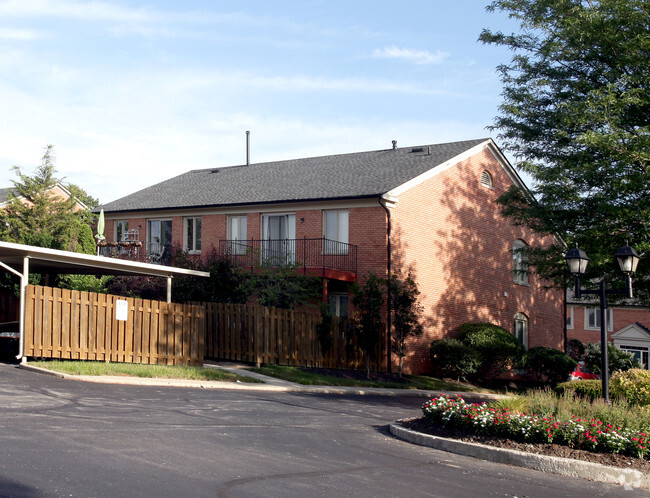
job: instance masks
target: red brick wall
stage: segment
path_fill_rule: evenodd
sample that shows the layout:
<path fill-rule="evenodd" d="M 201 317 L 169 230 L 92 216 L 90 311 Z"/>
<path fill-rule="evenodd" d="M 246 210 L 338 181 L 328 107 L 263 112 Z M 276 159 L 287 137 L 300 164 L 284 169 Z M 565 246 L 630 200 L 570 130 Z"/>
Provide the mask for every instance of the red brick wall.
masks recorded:
<path fill-rule="evenodd" d="M 562 291 L 544 291 L 537 276 L 530 274 L 529 285 L 517 285 L 513 280 L 512 243 L 519 238 L 531 246 L 545 243 L 524 227 L 514 227 L 500 216 L 495 200 L 511 185 L 511 181 L 489 152 L 485 151 L 404 192 L 393 210 L 393 268 L 413 269 L 425 310 L 426 334 L 412 343 L 404 367 L 407 372 L 420 373 L 430 368 L 428 348 L 432 340 L 455 335 L 460 324 L 481 321 L 495 323 L 512 332 L 515 313 L 523 313 L 528 317 L 529 347 L 546 346 L 563 349 L 563 310 Z M 485 169 L 492 175 L 493 190 L 480 186 L 480 175 Z"/>

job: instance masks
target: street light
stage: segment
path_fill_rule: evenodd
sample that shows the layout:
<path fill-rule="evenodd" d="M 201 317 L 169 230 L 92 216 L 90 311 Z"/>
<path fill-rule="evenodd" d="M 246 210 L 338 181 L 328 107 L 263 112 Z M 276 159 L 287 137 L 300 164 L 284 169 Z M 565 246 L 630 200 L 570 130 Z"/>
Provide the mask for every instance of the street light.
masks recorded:
<path fill-rule="evenodd" d="M 585 272 L 590 259 L 583 250 L 579 249 L 577 245 L 566 253 L 565 259 L 569 267 L 569 271 L 574 275 L 574 295 L 578 300 L 584 295 L 598 295 L 600 299 L 601 356 L 601 373 L 603 397 L 606 403 L 609 403 L 608 368 L 608 349 L 606 315 L 607 309 L 606 294 L 621 294 L 628 298 L 633 298 L 632 283 L 632 276 L 636 271 L 640 256 L 627 242 L 625 246 L 621 247 L 615 254 L 622 272 L 626 274 L 626 290 L 616 290 L 606 289 L 605 280 L 601 279 L 598 291 L 581 289 L 580 278 Z"/>

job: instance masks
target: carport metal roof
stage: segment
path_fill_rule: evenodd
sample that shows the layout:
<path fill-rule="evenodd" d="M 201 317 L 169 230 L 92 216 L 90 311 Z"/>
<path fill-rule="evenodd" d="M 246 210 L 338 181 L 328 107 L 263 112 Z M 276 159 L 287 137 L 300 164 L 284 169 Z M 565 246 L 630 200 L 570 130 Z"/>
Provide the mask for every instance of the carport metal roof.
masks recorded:
<path fill-rule="evenodd" d="M 190 276 L 209 277 L 209 273 L 200 271 L 112 258 L 37 247 L 0 241 L 0 262 L 23 274 L 25 257 L 29 259 L 29 271 L 36 273 L 76 274 L 111 275 L 143 275 L 165 277 L 182 276 Z"/>
<path fill-rule="evenodd" d="M 0 241 L 0 266 L 21 278 L 20 314 L 19 324 L 20 332 L 20 349 L 18 359 L 22 359 L 24 347 L 25 294 L 29 273 L 81 274 L 104 275 L 120 275 L 131 276 L 138 275 L 155 276 L 167 278 L 167 301 L 171 303 L 171 284 L 173 276 L 186 276 L 209 277 L 210 273 L 200 271 L 111 258 L 5 242 Z"/>

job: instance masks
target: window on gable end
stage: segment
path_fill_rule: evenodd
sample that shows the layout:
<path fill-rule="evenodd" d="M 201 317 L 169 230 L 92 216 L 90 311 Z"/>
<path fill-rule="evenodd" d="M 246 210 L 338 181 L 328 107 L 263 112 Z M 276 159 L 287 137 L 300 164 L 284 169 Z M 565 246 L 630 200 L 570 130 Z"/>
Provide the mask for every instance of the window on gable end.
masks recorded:
<path fill-rule="evenodd" d="M 529 283 L 528 254 L 527 256 L 528 247 L 526 243 L 519 239 L 514 241 L 512 250 L 513 258 L 513 279 L 515 283 L 522 285 L 528 285 Z"/>
<path fill-rule="evenodd" d="M 490 173 L 486 170 L 483 170 L 481 174 L 481 178 L 480 180 L 481 186 L 491 189 L 493 188 L 492 177 Z"/>

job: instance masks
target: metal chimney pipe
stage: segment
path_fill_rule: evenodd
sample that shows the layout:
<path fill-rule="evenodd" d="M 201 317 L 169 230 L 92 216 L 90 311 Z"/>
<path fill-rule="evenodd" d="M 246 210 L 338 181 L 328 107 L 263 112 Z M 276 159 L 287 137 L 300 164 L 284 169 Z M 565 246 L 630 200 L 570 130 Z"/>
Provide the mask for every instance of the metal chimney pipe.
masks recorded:
<path fill-rule="evenodd" d="M 250 131 L 246 131 L 246 166 L 250 166 Z"/>

